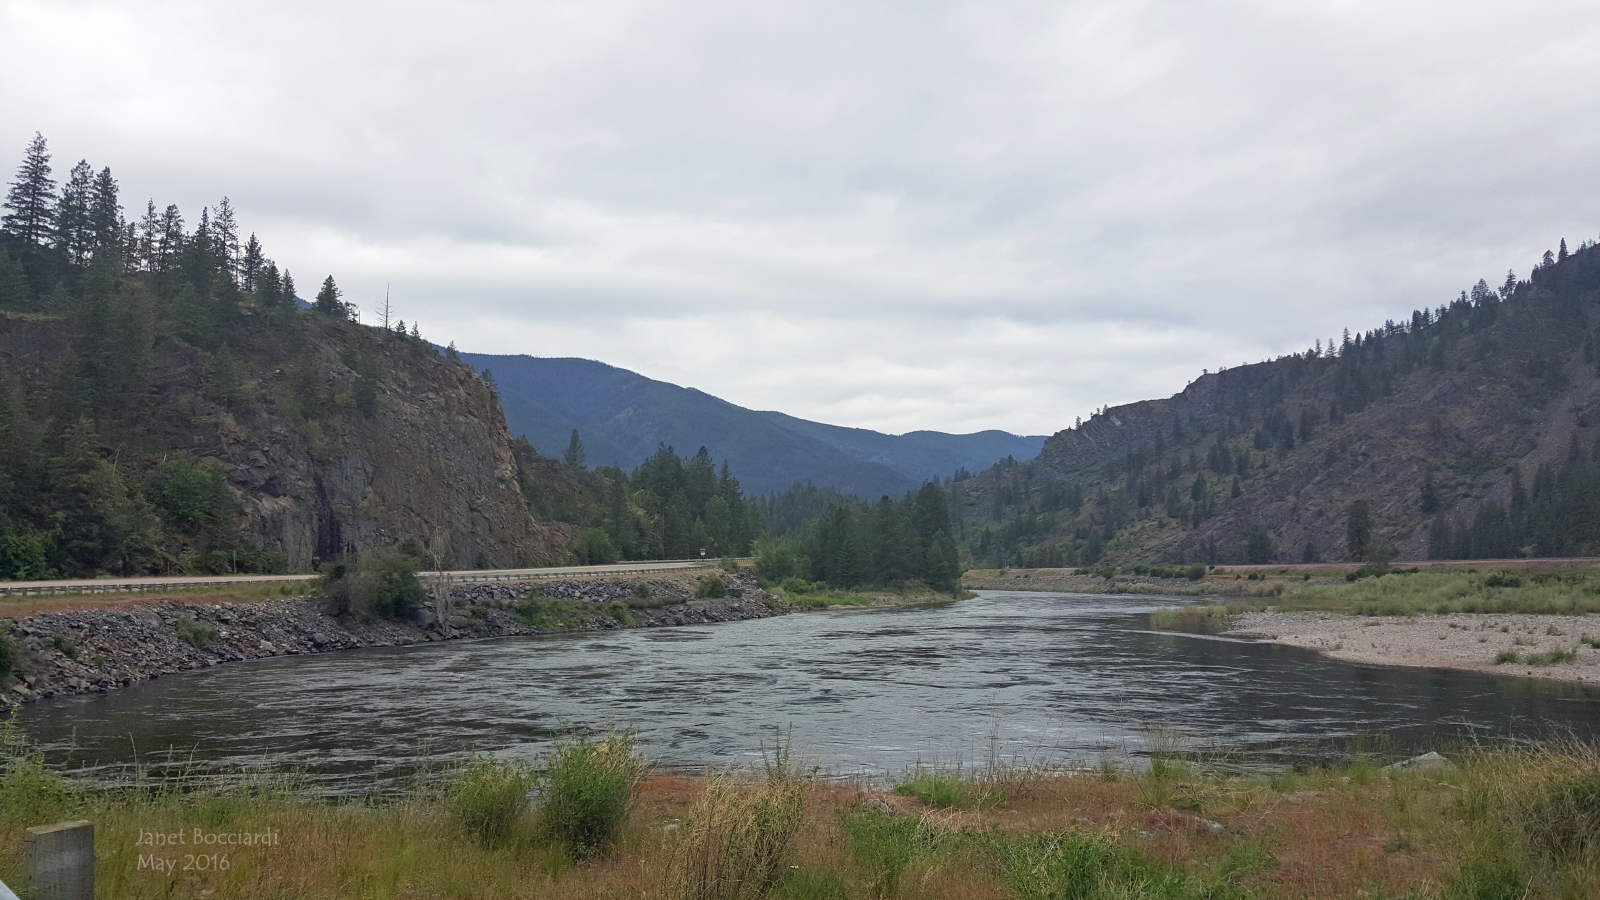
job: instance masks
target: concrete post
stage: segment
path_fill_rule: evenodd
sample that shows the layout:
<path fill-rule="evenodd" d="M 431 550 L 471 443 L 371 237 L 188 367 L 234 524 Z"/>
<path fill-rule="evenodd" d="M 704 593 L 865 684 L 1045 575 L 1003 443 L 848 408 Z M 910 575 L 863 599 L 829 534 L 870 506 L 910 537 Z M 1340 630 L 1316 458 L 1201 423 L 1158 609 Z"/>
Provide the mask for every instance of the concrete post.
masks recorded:
<path fill-rule="evenodd" d="M 94 828 L 90 821 L 75 821 L 25 829 L 25 867 L 29 895 L 32 900 L 94 900 L 95 877 Z"/>

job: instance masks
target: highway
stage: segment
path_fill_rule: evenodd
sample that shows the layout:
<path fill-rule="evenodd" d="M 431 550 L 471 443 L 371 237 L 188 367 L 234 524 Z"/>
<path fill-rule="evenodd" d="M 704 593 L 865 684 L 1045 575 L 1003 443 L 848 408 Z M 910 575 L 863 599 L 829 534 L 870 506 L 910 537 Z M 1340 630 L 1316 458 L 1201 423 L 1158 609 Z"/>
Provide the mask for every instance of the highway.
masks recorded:
<path fill-rule="evenodd" d="M 37 596 L 70 594 L 129 593 L 259 584 L 308 582 L 318 578 L 316 574 L 291 575 L 226 575 L 116 578 L 34 581 L 0 581 L 0 596 Z M 418 576 L 427 580 L 442 578 L 454 582 L 513 581 L 593 575 L 639 574 L 714 566 L 717 560 L 666 560 L 662 561 L 636 561 L 605 565 L 486 570 L 465 570 L 440 572 L 420 571 Z"/>

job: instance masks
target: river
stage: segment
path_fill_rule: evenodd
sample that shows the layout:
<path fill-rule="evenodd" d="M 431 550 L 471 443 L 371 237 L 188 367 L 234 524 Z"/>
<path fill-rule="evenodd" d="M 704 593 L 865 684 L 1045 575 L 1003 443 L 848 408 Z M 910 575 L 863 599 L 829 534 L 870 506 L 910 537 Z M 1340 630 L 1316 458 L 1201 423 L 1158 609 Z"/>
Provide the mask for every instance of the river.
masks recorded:
<path fill-rule="evenodd" d="M 981 764 L 990 753 L 1084 763 L 1142 753 L 1153 738 L 1260 766 L 1309 761 L 1356 743 L 1396 753 L 1448 747 L 1468 737 L 1594 736 L 1600 725 L 1600 692 L 1577 687 L 1467 673 L 1352 666 L 1291 648 L 1211 636 L 1152 632 L 1146 614 L 1171 599 L 984 591 L 974 600 L 932 606 L 809 613 L 706 627 L 659 628 L 445 643 L 289 657 L 218 667 L 115 691 L 36 704 L 19 713 L 19 725 L 57 762 L 87 781 L 125 782 L 135 761 L 160 768 L 172 756 L 193 772 L 299 769 L 319 791 L 338 793 L 395 788 L 423 764 L 478 751 L 532 758 L 561 730 L 633 729 L 650 759 L 665 765 L 690 768 L 754 763 L 781 727 L 810 761 L 835 773 L 892 774 L 921 762 Z"/>

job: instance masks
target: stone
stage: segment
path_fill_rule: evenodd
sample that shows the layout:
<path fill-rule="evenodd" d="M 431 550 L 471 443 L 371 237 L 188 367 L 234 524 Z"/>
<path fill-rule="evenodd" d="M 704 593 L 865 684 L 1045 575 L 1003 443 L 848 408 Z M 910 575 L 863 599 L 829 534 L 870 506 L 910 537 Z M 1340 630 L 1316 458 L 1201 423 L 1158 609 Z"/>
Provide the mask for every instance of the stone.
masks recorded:
<path fill-rule="evenodd" d="M 1386 771 L 1431 771 L 1450 767 L 1452 763 L 1447 758 L 1436 752 L 1429 752 L 1382 768 Z"/>
<path fill-rule="evenodd" d="M 472 624 L 467 617 L 459 615 L 451 615 L 447 620 L 447 624 L 453 628 L 469 628 Z"/>
<path fill-rule="evenodd" d="M 312 634 L 310 639 L 313 644 L 318 647 L 323 646 L 330 642 L 327 635 L 321 632 L 316 632 Z"/>

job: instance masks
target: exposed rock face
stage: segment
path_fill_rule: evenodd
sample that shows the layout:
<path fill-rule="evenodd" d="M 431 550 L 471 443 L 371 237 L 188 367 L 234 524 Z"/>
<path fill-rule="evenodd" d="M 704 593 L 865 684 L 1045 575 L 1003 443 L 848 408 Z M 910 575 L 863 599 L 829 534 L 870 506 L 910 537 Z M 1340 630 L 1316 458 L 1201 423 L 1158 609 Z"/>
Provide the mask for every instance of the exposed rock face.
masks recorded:
<path fill-rule="evenodd" d="M 413 542 L 446 568 L 533 566 L 568 562 L 570 526 L 535 522 L 523 497 L 504 419 L 493 387 L 464 363 L 442 357 L 429 345 L 331 318 L 302 315 L 281 321 L 252 324 L 214 353 L 172 337 L 159 337 L 150 352 L 147 376 L 96 423 L 102 436 L 117 446 L 119 468 L 136 481 L 173 453 L 218 461 L 240 504 L 243 527 L 289 571 L 310 571 L 314 558 L 325 560 Z M 0 362 L 18 376 L 43 382 L 47 372 L 76 364 L 61 319 L 0 317 Z M 226 380 L 216 374 L 224 362 L 233 369 Z"/>
<path fill-rule="evenodd" d="M 734 596 L 712 600 L 694 599 L 694 580 L 683 576 L 647 579 L 649 597 L 637 593 L 638 579 L 594 579 L 463 585 L 450 589 L 443 621 L 433 602 L 413 621 L 364 621 L 329 616 L 321 599 L 305 597 L 246 604 L 198 604 L 173 601 L 139 607 L 42 614 L 0 623 L 19 649 L 21 667 L 4 700 L 14 703 L 56 696 L 107 691 L 126 684 L 230 662 L 278 656 L 444 640 L 622 628 L 697 625 L 769 617 L 790 611 L 780 599 L 757 589 L 751 576 L 723 576 Z M 527 598 L 533 587 L 539 600 L 559 602 L 559 613 L 531 617 L 515 605 Z"/>

